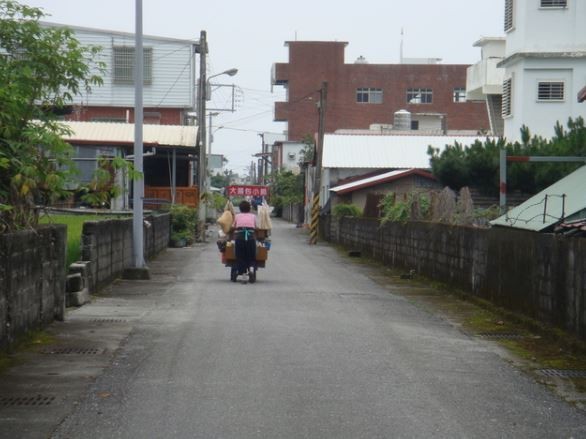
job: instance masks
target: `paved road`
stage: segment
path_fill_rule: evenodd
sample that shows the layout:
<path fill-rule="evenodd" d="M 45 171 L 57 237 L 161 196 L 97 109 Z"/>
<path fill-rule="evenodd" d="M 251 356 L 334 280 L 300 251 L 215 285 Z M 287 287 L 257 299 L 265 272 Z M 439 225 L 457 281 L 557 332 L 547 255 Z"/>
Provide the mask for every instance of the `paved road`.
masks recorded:
<path fill-rule="evenodd" d="M 161 286 L 154 296 L 139 285 L 118 290 L 118 294 L 155 301 L 149 312 L 138 319 L 111 366 L 89 387 L 86 398 L 53 435 L 57 438 L 378 438 L 586 438 L 586 416 L 559 399 L 514 368 L 480 342 L 466 336 L 445 321 L 418 308 L 369 279 L 365 268 L 345 265 L 335 251 L 326 245 L 307 247 L 303 233 L 286 223 L 276 222 L 268 268 L 259 272 L 257 284 L 230 283 L 228 269 L 221 266 L 214 242 L 192 250 L 171 250 L 165 257 L 185 265 L 172 277 L 160 265 L 154 264 L 154 282 Z"/>

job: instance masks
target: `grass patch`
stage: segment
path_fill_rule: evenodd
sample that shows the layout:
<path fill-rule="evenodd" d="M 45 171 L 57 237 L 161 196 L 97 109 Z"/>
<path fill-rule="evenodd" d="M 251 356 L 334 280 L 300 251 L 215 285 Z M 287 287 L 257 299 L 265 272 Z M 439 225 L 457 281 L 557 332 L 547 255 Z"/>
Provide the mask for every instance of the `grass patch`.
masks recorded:
<path fill-rule="evenodd" d="M 39 220 L 39 224 L 65 224 L 67 227 L 67 247 L 66 266 L 68 266 L 72 263 L 80 260 L 81 252 L 81 235 L 84 221 L 94 221 L 105 220 L 113 218 L 112 216 L 102 215 L 78 215 L 56 214 L 43 215 Z"/>
<path fill-rule="evenodd" d="M 55 342 L 55 338 L 46 332 L 42 331 L 34 331 L 22 336 L 15 342 L 11 350 L 16 353 L 30 350 L 40 346 L 51 344 Z M 9 368 L 19 364 L 20 362 L 16 354 L 0 353 L 0 374 L 5 372 Z"/>

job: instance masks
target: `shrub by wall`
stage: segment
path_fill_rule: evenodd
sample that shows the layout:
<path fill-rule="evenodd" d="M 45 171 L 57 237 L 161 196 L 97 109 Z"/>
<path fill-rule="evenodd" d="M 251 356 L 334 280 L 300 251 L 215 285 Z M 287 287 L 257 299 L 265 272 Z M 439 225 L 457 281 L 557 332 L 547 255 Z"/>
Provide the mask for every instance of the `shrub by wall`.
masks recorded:
<path fill-rule="evenodd" d="M 539 321 L 559 327 L 586 339 L 586 239 L 501 228 L 484 229 L 423 222 L 397 223 L 388 223 L 381 227 L 378 221 L 369 219 L 322 217 L 322 235 L 327 239 L 357 249 L 391 266 L 415 270 L 420 274 L 457 287 L 505 308 L 522 313 Z"/>

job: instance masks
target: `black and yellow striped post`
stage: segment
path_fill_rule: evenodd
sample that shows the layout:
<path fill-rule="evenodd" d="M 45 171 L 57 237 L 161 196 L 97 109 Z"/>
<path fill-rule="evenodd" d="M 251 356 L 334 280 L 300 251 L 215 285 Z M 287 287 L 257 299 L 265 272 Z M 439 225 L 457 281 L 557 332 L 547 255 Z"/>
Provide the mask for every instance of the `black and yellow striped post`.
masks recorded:
<path fill-rule="evenodd" d="M 319 215 L 320 211 L 319 202 L 319 194 L 315 194 L 313 198 L 311 214 L 310 233 L 310 237 L 309 244 L 313 245 L 317 244 L 319 231 Z"/>

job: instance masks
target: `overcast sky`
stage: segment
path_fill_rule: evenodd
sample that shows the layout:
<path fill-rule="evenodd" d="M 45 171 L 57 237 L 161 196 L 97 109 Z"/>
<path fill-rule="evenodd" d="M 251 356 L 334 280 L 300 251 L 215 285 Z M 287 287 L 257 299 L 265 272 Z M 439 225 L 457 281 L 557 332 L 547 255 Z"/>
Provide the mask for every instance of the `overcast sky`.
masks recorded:
<path fill-rule="evenodd" d="M 293 40 L 347 41 L 346 62 L 350 63 L 362 55 L 371 63 L 398 63 L 402 27 L 404 31 L 404 57 L 442 58 L 442 63 L 470 64 L 480 60 L 480 50 L 471 46 L 482 36 L 502 36 L 504 0 L 366 0 L 349 2 L 344 0 L 297 0 L 292 2 L 260 0 L 226 0 L 205 2 L 190 0 L 143 0 L 144 34 L 198 40 L 201 30 L 206 30 L 210 49 L 208 75 L 236 67 L 240 72 L 234 77 L 223 77 L 222 82 L 235 84 L 242 89 L 242 101 L 235 113 L 222 113 L 213 120 L 214 139 L 213 152 L 225 154 L 229 161 L 228 167 L 242 174 L 262 144 L 258 132 L 283 132 L 285 124 L 273 122 L 273 101 L 285 99 L 282 87 L 276 87 L 271 94 L 270 75 L 272 63 L 287 62 L 288 51 L 283 42 Z M 45 21 L 128 32 L 134 32 L 134 0 L 21 0 L 22 3 L 43 8 L 49 16 Z M 223 93 L 216 93 L 211 105 L 223 105 Z"/>

